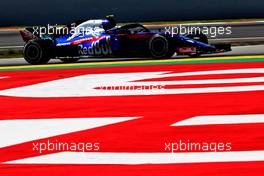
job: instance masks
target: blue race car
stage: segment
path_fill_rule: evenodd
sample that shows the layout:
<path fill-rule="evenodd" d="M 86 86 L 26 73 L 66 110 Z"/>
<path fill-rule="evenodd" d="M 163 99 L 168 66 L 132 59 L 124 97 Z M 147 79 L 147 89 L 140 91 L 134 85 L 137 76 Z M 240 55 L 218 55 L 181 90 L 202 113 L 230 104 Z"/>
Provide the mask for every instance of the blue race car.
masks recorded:
<path fill-rule="evenodd" d="M 108 57 L 143 57 L 166 58 L 170 58 L 176 53 L 179 55 L 187 55 L 192 57 L 196 57 L 202 54 L 210 54 L 231 51 L 231 46 L 228 44 L 218 44 L 216 45 L 208 44 L 208 38 L 203 34 L 172 35 L 160 32 L 152 32 L 141 24 L 128 24 L 121 26 L 116 26 L 116 22 L 112 16 L 109 16 L 104 19 L 96 20 L 79 21 L 61 28 L 57 28 L 48 27 L 43 33 L 42 29 L 30 28 L 20 31 L 22 37 L 25 42 L 24 51 L 24 57 L 27 62 L 31 64 L 45 64 L 51 59 L 59 59 L 66 63 L 77 62 L 81 56 Z"/>

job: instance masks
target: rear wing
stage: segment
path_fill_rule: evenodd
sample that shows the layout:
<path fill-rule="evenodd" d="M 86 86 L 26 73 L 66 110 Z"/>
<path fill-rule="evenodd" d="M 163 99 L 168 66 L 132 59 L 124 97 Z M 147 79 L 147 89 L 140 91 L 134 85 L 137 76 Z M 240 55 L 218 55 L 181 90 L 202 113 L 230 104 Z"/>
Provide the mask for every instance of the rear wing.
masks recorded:
<path fill-rule="evenodd" d="M 26 42 L 27 42 L 34 39 L 54 39 L 54 38 L 62 36 L 68 34 L 70 30 L 71 25 L 67 25 L 67 26 L 60 28 L 61 27 L 51 26 L 47 25 L 49 26 L 42 26 L 31 28 L 25 28 L 25 29 L 20 31 L 21 36 L 25 43 Z"/>
<path fill-rule="evenodd" d="M 23 30 L 20 30 L 20 34 L 24 42 L 27 42 L 34 39 L 39 39 L 40 37 L 39 35 L 35 34 L 34 33 L 34 29 L 32 28 L 27 28 Z"/>

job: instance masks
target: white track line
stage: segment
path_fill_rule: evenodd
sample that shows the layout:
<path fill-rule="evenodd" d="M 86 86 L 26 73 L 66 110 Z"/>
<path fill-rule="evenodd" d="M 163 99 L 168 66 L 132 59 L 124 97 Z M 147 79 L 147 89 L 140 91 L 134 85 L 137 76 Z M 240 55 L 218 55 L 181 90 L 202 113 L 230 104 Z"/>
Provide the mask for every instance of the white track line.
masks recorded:
<path fill-rule="evenodd" d="M 111 96 L 144 95 L 157 95 L 180 94 L 203 93 L 237 92 L 250 91 L 264 91 L 264 85 L 233 86 L 220 87 L 216 86 L 212 87 L 183 88 L 163 89 L 153 89 L 143 90 L 137 89 L 113 90 L 94 89 L 102 86 L 109 87 L 114 86 L 125 87 L 123 86 L 129 87 L 147 85 L 166 85 L 193 84 L 232 83 L 243 83 L 264 82 L 264 78 L 262 77 L 225 79 L 213 80 L 197 80 L 175 81 L 167 81 L 137 82 L 137 80 L 183 76 L 211 75 L 216 74 L 228 74 L 251 73 L 264 73 L 264 68 L 252 68 L 250 69 L 242 69 L 220 70 L 215 70 L 191 72 L 174 73 L 166 72 L 146 72 L 124 73 L 102 74 L 91 74 L 67 78 L 21 87 L 4 90 L 0 91 L 0 95 L 23 97 L 73 97 L 96 96 Z"/>
<path fill-rule="evenodd" d="M 139 117 L 119 117 L 117 118 L 111 117 L 107 118 L 81 118 L 47 119 L 34 119 L 12 120 L 0 120 L 0 147 L 4 147 L 16 144 L 27 142 L 38 139 L 40 139 L 60 135 L 69 133 L 74 132 L 90 129 L 107 125 L 126 121 L 131 120 L 138 118 Z"/>
<path fill-rule="evenodd" d="M 221 79 L 214 79 L 196 80 L 192 80 L 174 81 L 158 81 L 159 85 L 187 85 L 204 84 L 220 84 L 237 83 L 258 83 L 263 82 L 264 84 L 264 77 L 253 77 L 251 78 L 245 78 Z M 157 82 L 137 82 L 137 85 L 157 85 Z"/>
<path fill-rule="evenodd" d="M 172 125 L 173 126 L 184 126 L 203 125 L 208 125 L 227 124 L 232 124 L 251 123 L 264 123 L 264 114 L 254 114 L 250 115 L 224 115 L 206 116 L 198 116 L 181 121 L 178 122 Z"/>
<path fill-rule="evenodd" d="M 64 152 L 35 157 L 5 162 L 9 164 L 164 164 L 187 163 L 197 163 L 220 162 L 231 162 L 254 161 L 264 161 L 264 151 L 262 150 L 260 151 L 247 151 L 225 152 L 213 152 L 181 153 L 94 153 L 72 152 Z"/>

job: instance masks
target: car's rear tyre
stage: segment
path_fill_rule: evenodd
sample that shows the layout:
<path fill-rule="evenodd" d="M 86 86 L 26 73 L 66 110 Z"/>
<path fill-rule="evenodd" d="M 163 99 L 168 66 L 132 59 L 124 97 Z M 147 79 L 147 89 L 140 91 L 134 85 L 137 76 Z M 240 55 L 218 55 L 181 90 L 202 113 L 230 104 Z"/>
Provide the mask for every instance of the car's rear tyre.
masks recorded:
<path fill-rule="evenodd" d="M 80 58 L 65 58 L 63 59 L 59 59 L 64 63 L 74 63 L 80 60 Z"/>
<path fill-rule="evenodd" d="M 25 45 L 24 50 L 24 57 L 27 62 L 34 65 L 43 64 L 48 63 L 48 62 L 51 58 L 49 53 L 48 51 L 50 42 L 42 40 L 36 40 L 34 41 L 30 41 Z"/>
<path fill-rule="evenodd" d="M 172 57 L 175 52 L 172 48 L 169 38 L 166 38 L 168 37 L 162 35 L 156 34 L 150 39 L 149 44 L 149 50 L 152 57 L 159 58 L 168 58 Z"/>

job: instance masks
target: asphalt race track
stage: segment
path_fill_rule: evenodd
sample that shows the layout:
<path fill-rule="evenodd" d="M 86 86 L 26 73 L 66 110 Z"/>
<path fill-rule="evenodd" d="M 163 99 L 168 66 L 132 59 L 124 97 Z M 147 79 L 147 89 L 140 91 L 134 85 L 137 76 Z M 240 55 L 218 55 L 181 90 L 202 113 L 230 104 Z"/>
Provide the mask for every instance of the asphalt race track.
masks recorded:
<path fill-rule="evenodd" d="M 226 56 L 230 56 L 249 55 L 263 55 L 264 53 L 264 45 L 253 45 L 251 46 L 237 46 L 232 48 L 233 51 L 232 52 L 222 53 L 220 54 L 206 55 L 202 57 L 209 57 Z M 85 58 L 83 59 L 82 59 L 78 62 L 98 62 L 113 61 L 117 61 L 136 60 L 145 60 L 141 58 Z M 13 66 L 28 65 L 28 63 L 22 58 L 9 59 L 11 58 L 7 59 L 0 59 L 0 66 Z M 60 60 L 56 60 L 54 59 L 49 62 L 50 64 L 61 63 L 61 61 Z M 183 59 L 187 57 L 177 56 L 172 57 L 178 59 Z M 152 58 L 147 59 L 150 60 L 154 58 Z"/>

